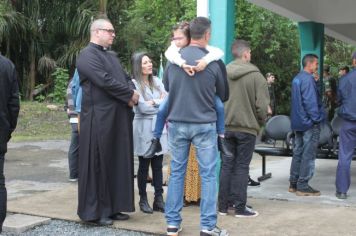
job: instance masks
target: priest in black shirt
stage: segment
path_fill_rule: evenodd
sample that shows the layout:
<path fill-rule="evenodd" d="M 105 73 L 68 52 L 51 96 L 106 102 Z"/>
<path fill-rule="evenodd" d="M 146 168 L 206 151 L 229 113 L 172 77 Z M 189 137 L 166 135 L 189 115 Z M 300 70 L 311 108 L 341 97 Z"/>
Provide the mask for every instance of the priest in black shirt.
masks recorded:
<path fill-rule="evenodd" d="M 82 50 L 77 60 L 77 66 L 83 93 L 80 118 L 79 163 L 78 194 L 78 216 L 85 221 L 90 221 L 102 225 L 111 225 L 113 220 L 127 220 L 129 216 L 121 212 L 134 212 L 134 175 L 132 125 L 133 117 L 132 106 L 137 103 L 139 96 L 131 80 L 123 69 L 115 53 L 107 49 L 112 45 L 115 35 L 115 31 L 110 21 L 106 19 L 97 19 L 90 26 L 90 42 L 87 47 Z"/>

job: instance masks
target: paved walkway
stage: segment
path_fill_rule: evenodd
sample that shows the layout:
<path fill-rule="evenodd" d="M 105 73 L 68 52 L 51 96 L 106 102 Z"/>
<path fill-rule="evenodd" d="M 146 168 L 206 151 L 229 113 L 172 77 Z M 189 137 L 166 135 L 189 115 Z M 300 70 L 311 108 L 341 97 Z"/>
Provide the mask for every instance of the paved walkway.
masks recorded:
<path fill-rule="evenodd" d="M 249 203 L 261 214 L 257 218 L 249 219 L 236 219 L 232 214 L 224 217 L 219 217 L 219 226 L 228 229 L 231 236 L 240 235 L 355 235 L 356 227 L 354 220 L 356 216 L 356 184 L 351 185 L 350 198 L 344 202 L 334 197 L 334 179 L 337 160 L 318 160 L 316 173 L 312 185 L 321 190 L 323 196 L 317 197 L 297 197 L 293 194 L 287 192 L 290 158 L 272 158 L 268 159 L 267 169 L 272 172 L 272 178 L 262 183 L 261 187 L 249 188 Z M 67 183 L 67 161 L 66 152 L 68 145 L 68 141 L 57 141 L 53 142 L 27 143 L 11 144 L 5 165 L 7 181 L 7 188 L 9 193 L 8 212 L 20 213 L 74 221 L 80 221 L 76 214 L 77 200 L 77 184 Z M 131 220 L 126 222 L 115 222 L 113 227 L 153 233 L 159 235 L 165 232 L 164 216 L 160 212 L 149 215 L 138 212 L 131 214 Z M 181 235 L 197 235 L 199 231 L 199 208 L 195 206 L 183 208 L 183 231 Z M 251 176 L 255 178 L 260 174 L 261 162 L 259 157 L 255 155 L 251 168 Z M 149 185 L 149 190 L 152 202 L 153 190 Z M 138 198 L 136 193 L 136 202 Z"/>

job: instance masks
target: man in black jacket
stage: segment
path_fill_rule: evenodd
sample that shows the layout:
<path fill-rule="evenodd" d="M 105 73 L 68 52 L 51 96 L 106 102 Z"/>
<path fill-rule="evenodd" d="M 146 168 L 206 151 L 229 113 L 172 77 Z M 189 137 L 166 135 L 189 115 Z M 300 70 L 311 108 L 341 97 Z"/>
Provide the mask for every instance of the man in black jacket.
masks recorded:
<path fill-rule="evenodd" d="M 7 142 L 10 140 L 12 132 L 14 131 L 16 127 L 19 110 L 19 93 L 18 84 L 15 67 L 12 62 L 8 59 L 1 55 L 0 56 L 0 233 L 2 230 L 2 226 L 6 216 L 7 196 L 5 185 L 4 168 L 4 164 L 5 154 L 7 151 Z"/>

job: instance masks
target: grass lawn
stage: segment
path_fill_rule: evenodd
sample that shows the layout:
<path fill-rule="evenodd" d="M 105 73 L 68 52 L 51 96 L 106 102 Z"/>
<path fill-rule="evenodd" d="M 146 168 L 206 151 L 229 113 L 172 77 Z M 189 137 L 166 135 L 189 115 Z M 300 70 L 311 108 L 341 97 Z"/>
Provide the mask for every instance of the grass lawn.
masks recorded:
<path fill-rule="evenodd" d="M 48 140 L 63 139 L 67 140 L 70 139 L 71 130 L 68 118 L 66 112 L 63 111 L 63 104 L 55 104 L 59 107 L 59 111 L 52 111 L 47 108 L 48 103 L 28 102 L 21 102 L 20 112 L 17 127 L 15 131 L 12 135 L 11 141 L 33 141 Z"/>

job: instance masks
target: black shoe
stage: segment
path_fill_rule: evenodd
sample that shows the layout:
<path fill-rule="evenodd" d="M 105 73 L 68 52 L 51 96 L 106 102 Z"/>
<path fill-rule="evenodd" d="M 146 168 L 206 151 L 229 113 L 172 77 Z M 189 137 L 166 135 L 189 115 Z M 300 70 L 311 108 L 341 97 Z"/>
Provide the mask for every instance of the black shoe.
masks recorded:
<path fill-rule="evenodd" d="M 248 186 L 254 186 L 252 187 L 260 186 L 260 182 L 255 181 L 249 177 L 248 184 Z"/>
<path fill-rule="evenodd" d="M 148 202 L 147 197 L 141 197 L 139 202 L 140 210 L 145 213 L 149 214 L 153 214 L 153 210 L 150 206 Z"/>
<path fill-rule="evenodd" d="M 160 140 L 156 138 L 154 138 L 151 140 L 151 144 L 148 150 L 144 153 L 143 158 L 151 158 L 157 153 L 162 151 L 162 147 L 160 143 Z"/>
<path fill-rule="evenodd" d="M 288 191 L 292 193 L 295 193 L 297 190 L 297 183 L 291 182 L 290 183 Z"/>
<path fill-rule="evenodd" d="M 155 196 L 155 198 L 153 204 L 153 211 L 158 211 L 164 213 L 165 211 L 165 203 L 163 199 L 162 195 L 158 196 Z"/>
<path fill-rule="evenodd" d="M 338 199 L 347 199 L 347 194 L 346 193 L 336 192 L 336 194 L 335 194 Z"/>
<path fill-rule="evenodd" d="M 112 220 L 122 221 L 127 220 L 130 218 L 129 215 L 121 213 L 118 213 L 110 217 Z"/>
<path fill-rule="evenodd" d="M 229 150 L 227 146 L 225 138 L 218 136 L 218 149 L 221 153 L 223 155 L 228 157 L 232 157 L 233 155 L 234 154 L 230 151 Z"/>
<path fill-rule="evenodd" d="M 310 186 L 309 186 L 305 189 L 297 189 L 296 194 L 298 196 L 320 196 L 321 194 L 319 190 L 316 190 L 314 189 Z"/>
<path fill-rule="evenodd" d="M 113 220 L 109 218 L 101 218 L 97 220 L 90 221 L 90 223 L 93 223 L 99 226 L 108 226 L 113 224 Z"/>
<path fill-rule="evenodd" d="M 219 208 L 218 212 L 220 216 L 226 216 L 228 213 L 228 209 L 223 208 Z"/>
<path fill-rule="evenodd" d="M 235 213 L 235 217 L 240 218 L 247 218 L 256 217 L 260 214 L 256 211 L 255 211 L 252 209 L 248 207 L 246 207 L 242 210 L 236 210 Z"/>

